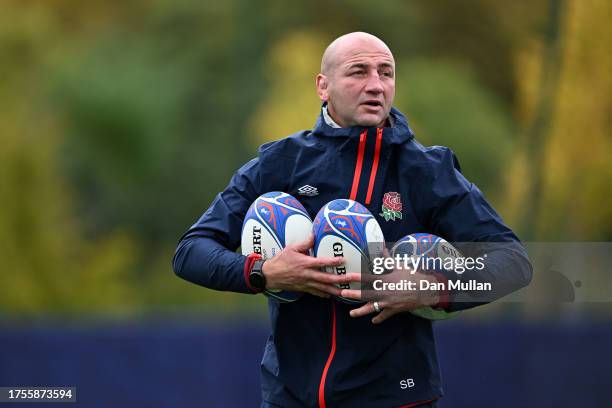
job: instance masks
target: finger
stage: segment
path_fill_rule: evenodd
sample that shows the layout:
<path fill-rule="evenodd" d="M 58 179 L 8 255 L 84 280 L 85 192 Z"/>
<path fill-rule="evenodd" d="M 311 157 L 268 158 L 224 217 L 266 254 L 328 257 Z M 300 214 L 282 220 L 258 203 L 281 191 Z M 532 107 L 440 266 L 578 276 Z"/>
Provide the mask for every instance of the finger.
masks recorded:
<path fill-rule="evenodd" d="M 311 257 L 311 262 L 310 266 L 315 268 L 330 267 L 339 266 L 345 264 L 345 259 L 342 257 Z"/>
<path fill-rule="evenodd" d="M 393 293 L 389 294 L 387 292 L 372 290 L 367 289 L 362 287 L 361 289 L 342 289 L 340 296 L 351 299 L 365 301 L 379 301 L 379 305 L 382 300 L 389 301 L 393 301 L 394 299 Z"/>
<path fill-rule="evenodd" d="M 340 295 L 344 298 L 352 299 L 357 300 L 361 300 L 362 293 L 361 290 L 347 289 L 342 289 Z"/>
<path fill-rule="evenodd" d="M 307 253 L 309 249 L 313 247 L 314 243 L 314 234 L 312 232 L 306 240 L 287 246 L 298 252 Z"/>
<path fill-rule="evenodd" d="M 362 278 L 362 274 L 361 273 L 357 273 L 351 272 L 352 273 L 347 273 L 344 275 L 348 281 L 349 282 L 361 282 Z"/>
<path fill-rule="evenodd" d="M 383 248 L 382 254 L 384 258 L 388 258 L 390 257 L 390 253 L 386 245 L 384 245 Z"/>
<path fill-rule="evenodd" d="M 316 289 L 318 291 L 326 293 L 330 295 L 339 296 L 341 292 L 341 289 L 334 285 L 327 284 L 321 283 L 315 281 L 311 281 L 306 284 L 307 287 Z"/>
<path fill-rule="evenodd" d="M 351 277 L 347 277 L 346 275 L 337 275 L 333 273 L 329 273 L 323 272 L 313 269 L 307 269 L 303 271 L 304 275 L 304 280 L 309 281 L 315 281 L 328 284 L 340 284 L 347 283 L 351 282 Z"/>
<path fill-rule="evenodd" d="M 360 317 L 373 313 L 375 313 L 373 302 L 369 302 L 364 305 L 358 308 L 354 309 L 350 311 L 350 316 L 353 317 Z M 382 307 L 381 302 L 379 302 L 379 307 Z"/>
<path fill-rule="evenodd" d="M 379 324 L 386 320 L 390 317 L 398 313 L 398 311 L 394 309 L 390 308 L 386 308 L 382 310 L 382 311 L 372 318 L 372 323 L 375 324 Z"/>

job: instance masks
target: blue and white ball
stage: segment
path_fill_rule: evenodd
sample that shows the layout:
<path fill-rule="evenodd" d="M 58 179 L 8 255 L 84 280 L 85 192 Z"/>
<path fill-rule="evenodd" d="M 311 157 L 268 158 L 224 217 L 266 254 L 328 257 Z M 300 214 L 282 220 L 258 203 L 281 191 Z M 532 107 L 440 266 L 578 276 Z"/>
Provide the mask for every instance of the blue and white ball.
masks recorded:
<path fill-rule="evenodd" d="M 313 226 L 314 237 L 314 256 L 319 257 L 345 257 L 345 264 L 341 266 L 324 268 L 326 272 L 340 275 L 349 272 L 372 272 L 371 264 L 373 259 L 383 255 L 384 245 L 384 238 L 382 230 L 373 215 L 362 205 L 355 201 L 347 199 L 337 199 L 328 203 L 320 210 L 315 218 Z M 341 285 L 342 288 L 360 289 L 359 283 L 354 283 Z M 355 300 L 338 297 L 343 301 L 349 303 L 363 303 Z"/>
<path fill-rule="evenodd" d="M 414 260 L 421 258 L 420 263 L 423 267 L 418 270 L 423 273 L 429 273 L 440 272 L 445 264 L 454 263 L 456 259 L 463 257 L 459 251 L 447 241 L 440 237 L 433 234 L 423 233 L 416 233 L 405 236 L 394 244 L 391 250 L 391 257 L 406 255 Z M 431 320 L 441 320 L 454 317 L 460 313 L 434 309 L 431 307 L 427 306 L 410 311 L 411 313 L 420 317 Z"/>
<path fill-rule="evenodd" d="M 263 259 L 270 259 L 279 253 L 288 245 L 304 241 L 309 238 L 312 228 L 312 221 L 306 210 L 300 202 L 292 196 L 283 192 L 270 192 L 262 195 L 255 200 L 248 210 L 243 223 L 241 238 L 241 250 L 243 255 L 254 253 L 260 254 Z M 301 297 L 303 293 L 283 290 L 265 289 L 264 294 L 280 302 L 286 303 L 295 301 Z"/>

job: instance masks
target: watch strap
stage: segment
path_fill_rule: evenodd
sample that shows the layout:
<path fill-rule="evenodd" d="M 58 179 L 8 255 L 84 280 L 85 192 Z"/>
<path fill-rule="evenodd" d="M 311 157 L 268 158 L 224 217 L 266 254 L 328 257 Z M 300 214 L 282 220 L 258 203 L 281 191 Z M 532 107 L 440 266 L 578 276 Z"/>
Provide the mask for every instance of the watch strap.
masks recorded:
<path fill-rule="evenodd" d="M 266 278 L 263 272 L 263 265 L 266 261 L 262 259 L 259 259 L 254 262 L 249 276 L 251 285 L 256 290 L 259 292 L 263 292 L 266 287 Z"/>
<path fill-rule="evenodd" d="M 260 293 L 261 291 L 251 285 L 250 280 L 250 273 L 252 269 L 254 262 L 262 259 L 261 254 L 251 253 L 246 258 L 244 266 L 244 279 L 247 287 L 251 293 Z"/>

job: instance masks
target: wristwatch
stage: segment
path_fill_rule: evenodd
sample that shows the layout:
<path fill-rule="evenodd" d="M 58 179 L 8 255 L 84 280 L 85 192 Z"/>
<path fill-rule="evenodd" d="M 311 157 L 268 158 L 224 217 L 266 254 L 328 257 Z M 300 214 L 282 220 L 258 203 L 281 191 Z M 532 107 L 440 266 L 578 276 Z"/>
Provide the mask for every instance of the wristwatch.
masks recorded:
<path fill-rule="evenodd" d="M 258 291 L 263 291 L 266 287 L 266 279 L 263 273 L 263 265 L 265 262 L 265 260 L 259 259 L 254 262 L 249 273 L 249 282 L 252 287 Z"/>

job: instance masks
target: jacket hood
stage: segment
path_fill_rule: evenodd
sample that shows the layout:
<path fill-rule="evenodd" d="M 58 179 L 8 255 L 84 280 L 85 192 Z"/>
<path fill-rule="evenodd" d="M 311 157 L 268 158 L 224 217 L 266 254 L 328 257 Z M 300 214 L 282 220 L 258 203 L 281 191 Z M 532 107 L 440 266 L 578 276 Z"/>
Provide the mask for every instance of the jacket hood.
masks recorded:
<path fill-rule="evenodd" d="M 394 123 L 393 127 L 384 127 L 384 136 L 388 138 L 388 142 L 392 144 L 401 144 L 414 138 L 414 134 L 408 124 L 406 117 L 396 108 L 392 107 L 390 114 L 393 118 Z M 322 110 L 321 110 L 312 132 L 316 135 L 332 137 L 356 137 L 366 129 L 375 129 L 376 127 L 353 126 L 344 128 L 335 128 L 328 125 L 324 119 Z"/>

